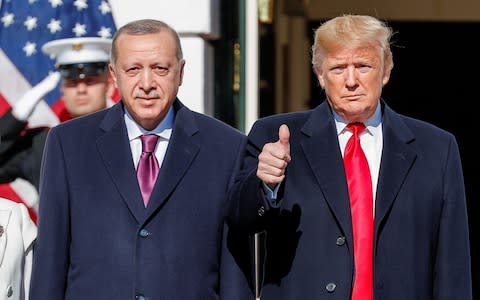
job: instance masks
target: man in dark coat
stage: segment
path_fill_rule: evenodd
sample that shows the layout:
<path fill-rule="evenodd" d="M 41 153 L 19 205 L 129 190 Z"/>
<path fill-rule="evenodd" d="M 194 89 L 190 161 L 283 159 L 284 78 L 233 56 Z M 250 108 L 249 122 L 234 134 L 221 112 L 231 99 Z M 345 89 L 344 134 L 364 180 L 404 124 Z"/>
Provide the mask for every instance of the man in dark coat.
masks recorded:
<path fill-rule="evenodd" d="M 370 16 L 343 15 L 323 24 L 316 30 L 312 64 L 327 100 L 312 110 L 271 116 L 257 121 L 251 130 L 242 169 L 231 195 L 229 224 L 249 233 L 266 231 L 266 264 L 262 300 L 320 299 L 353 300 L 404 300 L 472 299 L 468 223 L 461 161 L 456 140 L 452 134 L 430 124 L 394 112 L 380 97 L 383 86 L 388 82 L 393 64 L 389 43 L 392 31 L 382 22 Z M 359 139 L 369 174 L 354 180 L 346 155 L 350 138 Z M 367 177 L 370 183 L 363 193 L 355 194 L 355 185 Z M 359 199 L 369 208 L 358 215 Z M 370 238 L 361 237 L 369 227 L 373 232 Z M 357 137 L 351 129 L 365 127 Z M 362 261 L 356 252 L 368 252 Z M 359 217 L 363 219 L 362 228 L 357 227 Z"/>
<path fill-rule="evenodd" d="M 178 35 L 168 24 L 154 20 L 138 20 L 125 25 L 118 30 L 113 40 L 110 70 L 122 98 L 121 102 L 108 109 L 66 122 L 51 129 L 45 149 L 40 190 L 39 233 L 34 255 L 31 296 L 35 300 L 133 299 L 244 300 L 253 298 L 225 244 L 226 230 L 224 221 L 227 192 L 233 181 L 246 140 L 243 133 L 213 118 L 190 110 L 179 101 L 176 95 L 182 82 L 185 63 Z M 158 175 L 153 175 L 153 191 L 144 193 L 142 178 L 137 173 L 144 150 L 142 143 L 144 136 L 157 138 L 155 149 L 149 149 L 150 160 L 156 161 L 159 167 Z"/>

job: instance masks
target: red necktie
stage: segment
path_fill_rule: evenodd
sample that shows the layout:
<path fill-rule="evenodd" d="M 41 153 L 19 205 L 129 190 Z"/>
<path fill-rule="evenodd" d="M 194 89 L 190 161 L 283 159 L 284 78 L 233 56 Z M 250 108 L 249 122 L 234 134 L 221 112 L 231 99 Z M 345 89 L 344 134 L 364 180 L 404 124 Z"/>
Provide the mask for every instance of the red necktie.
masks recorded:
<path fill-rule="evenodd" d="M 159 172 L 159 164 L 153 152 L 157 143 L 159 136 L 151 134 L 146 135 L 141 135 L 142 151 L 138 165 L 137 170 L 137 176 L 145 207 L 147 206 L 154 185 Z"/>
<path fill-rule="evenodd" d="M 350 198 L 353 231 L 354 249 L 355 272 L 354 283 L 351 300 L 372 300 L 373 284 L 372 257 L 373 257 L 373 201 L 371 177 L 367 160 L 361 147 L 359 135 L 366 127 L 361 123 L 351 123 L 346 126 L 353 131 L 353 135 L 348 141 L 345 149 L 344 158 L 344 162 L 347 179 Z"/>

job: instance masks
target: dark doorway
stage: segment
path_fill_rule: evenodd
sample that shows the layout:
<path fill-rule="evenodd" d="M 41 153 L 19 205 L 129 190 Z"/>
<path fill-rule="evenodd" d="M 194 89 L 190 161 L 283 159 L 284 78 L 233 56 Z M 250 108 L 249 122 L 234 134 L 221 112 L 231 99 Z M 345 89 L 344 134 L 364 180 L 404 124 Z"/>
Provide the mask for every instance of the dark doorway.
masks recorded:
<path fill-rule="evenodd" d="M 470 226 L 473 283 L 474 289 L 474 299 L 480 299 L 480 245 L 478 239 L 480 232 L 480 205 L 479 201 L 480 191 L 474 187 L 480 183 L 480 176 L 478 170 L 480 163 L 475 154 L 474 148 L 476 129 L 474 121 L 477 117 L 476 100 L 480 99 L 480 94 L 476 87 L 480 87 L 480 61 L 479 57 L 480 47 L 474 40 L 480 31 L 480 23 L 441 22 L 396 22 L 390 21 L 389 25 L 394 29 L 393 48 L 394 66 L 390 80 L 384 90 L 383 96 L 388 104 L 398 112 L 407 115 L 427 121 L 453 133 L 456 137 L 461 151 L 465 182 Z M 323 95 L 314 78 L 312 84 L 312 105 L 316 105 Z M 316 28 L 320 23 L 314 23 L 311 28 Z"/>

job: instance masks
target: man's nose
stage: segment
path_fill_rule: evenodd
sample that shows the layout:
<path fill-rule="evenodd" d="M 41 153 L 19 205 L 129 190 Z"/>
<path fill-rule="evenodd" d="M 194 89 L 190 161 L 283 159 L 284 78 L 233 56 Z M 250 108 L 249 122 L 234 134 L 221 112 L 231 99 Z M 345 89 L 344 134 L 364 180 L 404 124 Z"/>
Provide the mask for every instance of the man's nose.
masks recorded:
<path fill-rule="evenodd" d="M 86 91 L 87 89 L 87 83 L 83 81 L 79 81 L 76 85 L 76 87 L 77 91 L 82 93 Z"/>
<path fill-rule="evenodd" d="M 357 83 L 357 79 L 355 69 L 353 66 L 346 68 L 346 75 L 345 73 L 346 79 L 345 77 L 345 82 L 348 87 L 352 87 L 356 85 Z"/>
<path fill-rule="evenodd" d="M 140 83 L 141 87 L 145 90 L 149 90 L 153 88 L 154 88 L 155 84 L 154 83 L 154 79 L 153 74 L 149 71 L 151 70 L 143 70 L 141 74 Z"/>

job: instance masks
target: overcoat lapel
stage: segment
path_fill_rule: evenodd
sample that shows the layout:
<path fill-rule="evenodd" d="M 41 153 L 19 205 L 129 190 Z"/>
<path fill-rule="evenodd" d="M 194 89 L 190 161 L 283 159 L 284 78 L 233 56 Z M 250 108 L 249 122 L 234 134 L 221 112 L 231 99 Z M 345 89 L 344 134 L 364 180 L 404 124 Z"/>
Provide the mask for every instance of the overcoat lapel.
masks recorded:
<path fill-rule="evenodd" d="M 116 187 L 132 214 L 139 223 L 143 222 L 145 214 L 145 209 L 137 180 L 128 138 L 128 136 L 124 120 L 124 113 L 122 103 L 118 103 L 108 112 L 100 127 L 106 132 L 98 138 L 97 143 L 98 150 L 107 170 L 116 186 Z"/>
<path fill-rule="evenodd" d="M 181 180 L 201 148 L 199 144 L 195 143 L 193 137 L 199 130 L 192 112 L 177 100 L 174 105 L 176 113 L 174 124 L 171 137 L 164 160 L 162 165 L 147 208 L 147 218 L 159 208 L 163 205 L 178 184 Z"/>
<path fill-rule="evenodd" d="M 375 230 L 376 238 L 378 238 L 380 225 L 384 222 L 388 212 L 391 208 L 404 181 L 416 158 L 417 154 L 410 145 L 414 139 L 414 135 L 398 116 L 396 113 L 391 110 L 388 106 L 384 105 L 383 120 L 383 150 L 379 176 L 375 206 Z"/>
<path fill-rule="evenodd" d="M 325 102 L 314 110 L 302 129 L 302 133 L 306 136 L 301 142 L 301 146 L 317 180 L 324 197 L 333 214 L 338 221 L 347 239 L 352 240 L 350 210 L 348 192 L 343 165 L 343 161 L 339 147 L 335 124 L 330 110 L 327 103 Z M 329 122 L 324 122 L 325 118 Z"/>
<path fill-rule="evenodd" d="M 307 160 L 317 180 L 324 197 L 350 243 L 352 242 L 351 220 L 348 190 L 344 168 L 334 121 L 328 105 L 325 101 L 314 110 L 302 129 L 303 135 L 301 145 Z M 413 134 L 398 116 L 382 101 L 383 109 L 383 151 L 376 197 L 375 210 L 375 232 L 377 240 L 381 225 L 386 219 L 399 191 L 415 160 L 417 155 L 410 145 L 414 138 Z M 327 122 L 320 121 L 326 119 L 330 120 Z"/>

